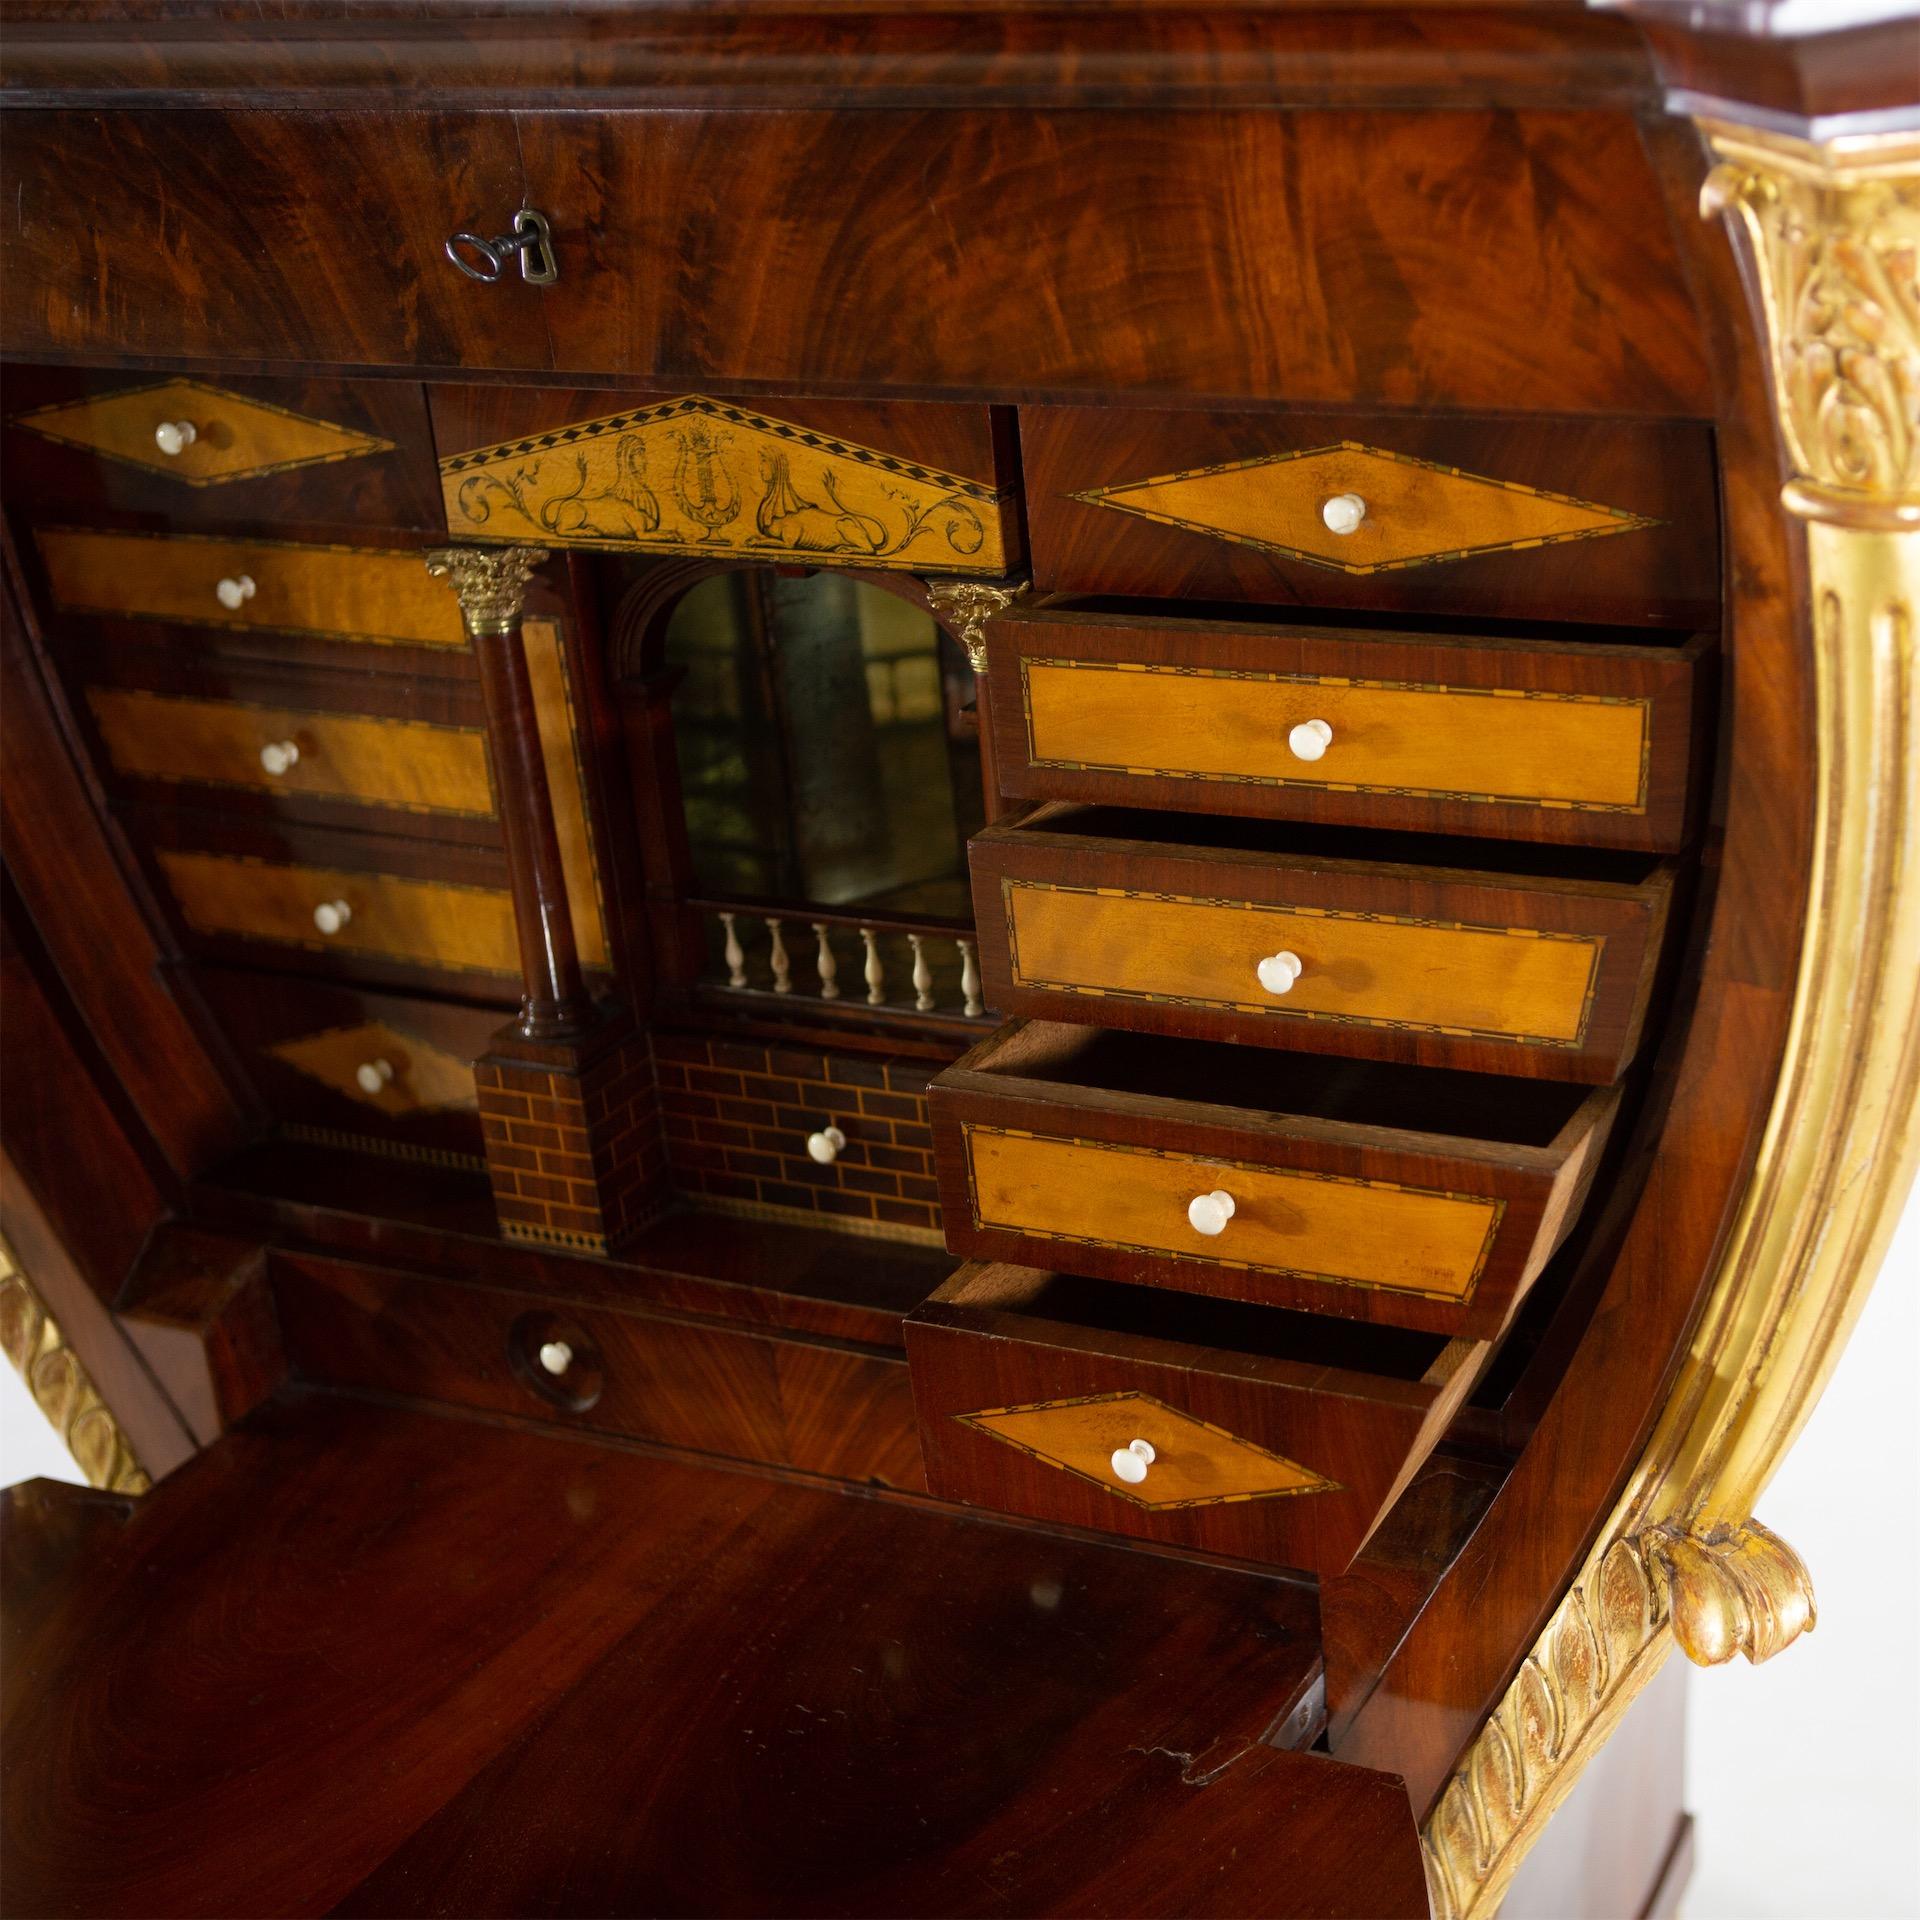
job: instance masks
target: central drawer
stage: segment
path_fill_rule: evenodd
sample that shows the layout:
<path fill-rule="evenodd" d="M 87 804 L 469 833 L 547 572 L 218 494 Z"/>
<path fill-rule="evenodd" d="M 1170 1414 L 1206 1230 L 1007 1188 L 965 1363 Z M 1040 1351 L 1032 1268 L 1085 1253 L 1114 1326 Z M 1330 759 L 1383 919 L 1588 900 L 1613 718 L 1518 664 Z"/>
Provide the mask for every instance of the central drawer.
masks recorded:
<path fill-rule="evenodd" d="M 1672 870 L 1647 858 L 1404 837 L 1399 861 L 1379 861 L 1377 835 L 1055 804 L 975 836 L 969 851 L 987 1001 L 1008 1013 L 1485 1071 L 1601 1082 L 1615 1078 L 1635 1051 L 1667 910 Z"/>
<path fill-rule="evenodd" d="M 1037 1268 L 965 1265 L 906 1321 L 906 1340 L 927 1482 L 936 1495 L 1002 1511 L 1329 1574 L 1342 1571 L 1443 1434 L 1494 1350 L 1482 1343 L 1364 1327 L 1210 1301 L 1178 1300 Z"/>
<path fill-rule="evenodd" d="M 1379 1067 L 1305 1056 L 1282 1061 L 1245 1050 L 1036 1022 L 1013 1022 L 932 1081 L 929 1099 L 948 1248 L 964 1256 L 1055 1265 L 1114 1279 L 1484 1339 L 1498 1333 L 1572 1224 L 1613 1122 L 1618 1092 L 1432 1070 Z"/>

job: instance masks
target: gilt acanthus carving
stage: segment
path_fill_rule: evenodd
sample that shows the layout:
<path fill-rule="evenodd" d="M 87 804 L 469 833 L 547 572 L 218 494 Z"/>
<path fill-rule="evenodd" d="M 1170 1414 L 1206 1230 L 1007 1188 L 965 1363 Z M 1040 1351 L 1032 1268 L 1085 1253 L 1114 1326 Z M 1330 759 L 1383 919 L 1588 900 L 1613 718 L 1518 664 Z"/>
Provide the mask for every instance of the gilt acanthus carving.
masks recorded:
<path fill-rule="evenodd" d="M 1641 1535 L 1640 1544 L 1662 1578 L 1674 1639 L 1690 1660 L 1702 1667 L 1723 1664 L 1742 1653 L 1755 1665 L 1773 1656 L 1815 1625 L 1816 1609 L 1810 1573 L 1796 1551 L 1757 1521 L 1700 1536 L 1668 1523 Z"/>
<path fill-rule="evenodd" d="M 1920 179 L 1914 164 L 1920 148 L 1876 143 L 1859 156 L 1814 157 L 1815 149 L 1711 124 L 1706 131 L 1720 160 L 1703 187 L 1702 209 L 1737 217 L 1748 233 L 1773 370 L 1780 433 L 1802 486 L 1828 495 L 1828 509 L 1858 508 L 1865 524 L 1920 523 Z"/>

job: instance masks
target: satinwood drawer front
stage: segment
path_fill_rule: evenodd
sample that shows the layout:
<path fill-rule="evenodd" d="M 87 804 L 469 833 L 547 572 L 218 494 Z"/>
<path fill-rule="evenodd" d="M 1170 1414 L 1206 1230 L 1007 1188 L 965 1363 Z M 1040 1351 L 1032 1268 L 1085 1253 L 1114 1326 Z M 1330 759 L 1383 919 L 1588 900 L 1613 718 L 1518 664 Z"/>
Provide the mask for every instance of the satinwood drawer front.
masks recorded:
<path fill-rule="evenodd" d="M 89 686 L 86 698 L 112 766 L 125 779 L 237 789 L 295 800 L 343 801 L 410 814 L 493 821 L 497 814 L 482 724 L 454 725 L 269 702 L 197 698 L 136 688 Z"/>
<path fill-rule="evenodd" d="M 32 476 L 26 490 L 41 511 L 50 506 L 156 514 L 181 527 L 372 526 L 429 532 L 440 528 L 438 493 L 424 391 L 412 382 L 222 380 L 54 369 L 9 368 L 5 378 L 5 458 L 12 471 Z"/>
<path fill-rule="evenodd" d="M 1177 611 L 1065 602 L 1016 605 L 987 629 L 996 771 L 1002 791 L 1017 797 L 1074 799 L 1420 831 L 1675 851 L 1688 837 L 1690 762 L 1699 708 L 1695 687 L 1712 642 L 1550 641 L 1184 618 Z"/>
<path fill-rule="evenodd" d="M 1663 625 L 1691 630 L 1714 625 L 1718 591 L 1717 493 L 1710 432 L 1703 426 L 1312 413 L 1139 412 L 1045 407 L 1021 410 L 1022 448 L 1035 582 L 1040 589 L 1309 606 L 1422 609 L 1473 616 Z"/>
<path fill-rule="evenodd" d="M 1304 1056 L 1289 1063 L 1249 1050 L 1034 1022 L 1013 1022 L 934 1080 L 929 1095 L 947 1245 L 958 1254 L 1052 1264 L 1099 1276 L 1432 1331 L 1490 1337 L 1499 1332 L 1572 1223 L 1614 1118 L 1617 1092 L 1435 1070 L 1364 1066 Z"/>
<path fill-rule="evenodd" d="M 1381 846 L 1377 836 L 1054 803 L 973 837 L 970 856 L 987 1003 L 1006 1011 L 1130 1028 L 1496 1072 L 1611 1081 L 1634 1055 L 1671 889 L 1670 869 L 1644 856 L 1404 838 L 1396 862 L 1365 858 Z"/>
<path fill-rule="evenodd" d="M 448 527 L 459 540 L 533 541 L 553 545 L 901 570 L 930 575 L 1005 575 L 1024 560 L 1010 412 L 986 407 L 755 398 L 751 403 L 691 394 L 576 392 L 491 387 L 436 389 L 431 398 Z"/>
<path fill-rule="evenodd" d="M 1216 1301 L 1184 1301 L 1037 1268 L 968 1264 L 907 1319 L 906 1337 L 922 1451 L 932 1492 L 976 1506 L 1330 1574 L 1341 1571 L 1436 1443 L 1492 1351 L 1484 1343 L 1355 1326 Z"/>
<path fill-rule="evenodd" d="M 444 581 L 430 577 L 418 551 L 44 527 L 35 532 L 54 602 L 59 611 L 220 628 L 317 635 L 373 644 L 465 649 L 467 643 L 457 601 Z"/>
<path fill-rule="evenodd" d="M 438 1162 L 483 1165 L 472 1065 L 502 1024 L 498 1010 L 296 978 L 285 974 L 200 966 L 195 974 L 202 994 L 243 1059 L 253 1083 L 284 1132 L 295 1138 Z"/>

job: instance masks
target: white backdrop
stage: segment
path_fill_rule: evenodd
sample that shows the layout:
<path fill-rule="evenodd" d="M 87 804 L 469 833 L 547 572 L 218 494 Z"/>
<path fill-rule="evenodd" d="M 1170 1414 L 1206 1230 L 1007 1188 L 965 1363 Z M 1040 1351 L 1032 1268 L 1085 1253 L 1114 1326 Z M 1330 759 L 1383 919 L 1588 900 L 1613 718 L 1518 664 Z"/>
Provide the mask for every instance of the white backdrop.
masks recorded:
<path fill-rule="evenodd" d="M 1761 1669 L 1742 1662 L 1691 1676 L 1688 1799 L 1697 1821 L 1696 1875 L 1684 1904 L 1685 1920 L 1917 1920 L 1920 1904 L 1920 1558 L 1920 1204 L 1910 1205 L 1888 1262 L 1835 1377 L 1797 1447 L 1761 1504 L 1761 1518 L 1802 1552 L 1817 1581 L 1820 1618 L 1815 1632 Z M 0 1486 L 37 1475 L 80 1479 L 13 1372 L 0 1362 Z"/>

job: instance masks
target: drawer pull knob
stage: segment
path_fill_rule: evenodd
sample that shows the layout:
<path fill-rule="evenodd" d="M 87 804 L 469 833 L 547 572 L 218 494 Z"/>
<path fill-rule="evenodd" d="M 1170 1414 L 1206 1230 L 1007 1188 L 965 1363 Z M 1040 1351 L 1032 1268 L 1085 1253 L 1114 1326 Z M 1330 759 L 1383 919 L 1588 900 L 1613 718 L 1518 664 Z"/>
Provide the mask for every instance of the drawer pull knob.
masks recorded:
<path fill-rule="evenodd" d="M 257 590 L 254 580 L 248 575 L 243 574 L 238 576 L 224 577 L 218 581 L 215 589 L 216 597 L 221 606 L 229 610 L 237 610 L 254 597 Z"/>
<path fill-rule="evenodd" d="M 1351 535 L 1359 528 L 1366 516 L 1367 508 L 1364 498 L 1351 492 L 1333 496 L 1324 502 L 1321 510 L 1323 522 L 1328 530 L 1339 536 Z"/>
<path fill-rule="evenodd" d="M 1303 971 L 1302 962 L 1296 954 L 1285 950 L 1260 960 L 1257 969 L 1257 977 L 1262 988 L 1270 994 L 1281 995 L 1289 992 Z"/>
<path fill-rule="evenodd" d="M 384 1057 L 359 1064 L 355 1074 L 356 1083 L 363 1092 L 371 1096 L 379 1093 L 394 1079 L 394 1068 Z"/>
<path fill-rule="evenodd" d="M 1111 1456 L 1110 1463 L 1117 1478 L 1128 1485 L 1138 1485 L 1145 1480 L 1150 1466 L 1157 1456 L 1151 1442 L 1136 1437 L 1127 1447 L 1114 1450 Z"/>
<path fill-rule="evenodd" d="M 465 276 L 489 285 L 501 279 L 510 260 L 518 258 L 522 280 L 531 285 L 551 285 L 557 281 L 557 262 L 553 251 L 550 225 L 544 216 L 530 208 L 522 208 L 515 216 L 512 232 L 491 238 L 469 231 L 454 233 L 443 245 L 447 257 Z"/>
<path fill-rule="evenodd" d="M 162 423 L 155 428 L 155 442 L 161 453 L 168 457 L 176 457 L 197 440 L 197 429 L 191 421 L 170 421 Z"/>
<path fill-rule="evenodd" d="M 833 1163 L 846 1145 L 845 1136 L 838 1126 L 830 1126 L 811 1134 L 807 1141 L 807 1152 L 814 1162 L 824 1165 Z"/>
<path fill-rule="evenodd" d="M 566 1341 L 556 1340 L 543 1343 L 538 1351 L 538 1359 L 541 1366 L 548 1374 L 557 1377 L 563 1375 L 573 1363 L 573 1351 Z"/>
<path fill-rule="evenodd" d="M 268 744 L 262 747 L 259 758 L 264 771 L 270 776 L 277 778 L 286 774 L 300 760 L 300 749 L 293 739 Z"/>
<path fill-rule="evenodd" d="M 352 909 L 344 898 L 318 904 L 314 909 L 313 918 L 316 926 L 323 935 L 331 936 L 340 932 L 352 919 Z"/>
<path fill-rule="evenodd" d="M 1210 1193 L 1197 1196 L 1189 1203 L 1187 1213 L 1190 1225 L 1201 1234 L 1210 1237 L 1219 1235 L 1237 1211 L 1232 1196 L 1223 1190 L 1216 1190 Z"/>
<path fill-rule="evenodd" d="M 1307 762 L 1316 762 L 1323 757 L 1332 741 L 1333 731 L 1329 723 L 1315 717 L 1294 726 L 1288 734 L 1289 751 L 1298 759 Z"/>

